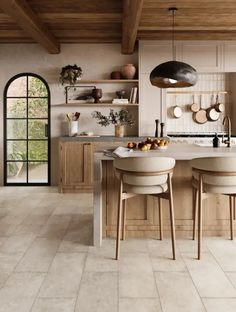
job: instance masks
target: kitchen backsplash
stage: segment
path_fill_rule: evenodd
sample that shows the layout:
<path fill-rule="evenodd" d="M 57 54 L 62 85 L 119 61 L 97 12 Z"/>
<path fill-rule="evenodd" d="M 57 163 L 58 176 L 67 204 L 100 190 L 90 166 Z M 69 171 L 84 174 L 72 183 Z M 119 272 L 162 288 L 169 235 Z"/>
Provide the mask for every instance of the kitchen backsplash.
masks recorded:
<path fill-rule="evenodd" d="M 230 94 L 218 94 L 219 98 L 219 102 L 225 104 L 226 110 L 225 112 L 220 114 L 220 118 L 214 122 L 209 121 L 204 124 L 198 124 L 193 119 L 193 114 L 190 108 L 193 101 L 199 103 L 201 94 L 201 106 L 205 109 L 209 107 L 215 103 L 217 92 L 222 91 L 229 91 L 229 74 L 221 73 L 213 73 L 211 74 L 199 74 L 199 78 L 197 83 L 194 87 L 177 89 L 168 89 L 166 92 L 166 109 L 167 113 L 166 120 L 166 127 L 167 133 L 207 133 L 220 132 L 224 131 L 224 127 L 222 123 L 224 116 L 230 112 Z M 177 104 L 182 110 L 182 116 L 179 118 L 173 118 L 173 109 Z M 191 91 L 196 92 L 196 95 L 183 92 L 187 92 Z M 211 92 L 208 94 L 204 94 L 204 92 Z M 170 93 L 168 92 L 176 92 L 176 94 Z"/>

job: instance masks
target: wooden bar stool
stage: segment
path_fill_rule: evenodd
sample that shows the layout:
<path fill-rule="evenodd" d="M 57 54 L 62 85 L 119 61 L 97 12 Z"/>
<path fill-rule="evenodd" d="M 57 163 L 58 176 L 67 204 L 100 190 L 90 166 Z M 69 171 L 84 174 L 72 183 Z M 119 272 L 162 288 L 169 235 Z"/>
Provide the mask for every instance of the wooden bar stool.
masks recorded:
<path fill-rule="evenodd" d="M 137 195 L 144 194 L 158 197 L 159 209 L 160 239 L 162 239 L 162 213 L 160 199 L 163 198 L 169 200 L 170 220 L 173 258 L 175 261 L 175 232 L 174 211 L 173 202 L 172 181 L 172 177 L 175 161 L 173 158 L 163 157 L 128 157 L 130 158 L 116 159 L 114 161 L 114 166 L 116 174 L 120 181 L 119 188 L 118 213 L 117 218 L 116 256 L 116 260 L 119 259 L 121 231 L 121 218 L 123 222 L 123 231 L 122 238 L 125 238 L 126 199 L 130 198 Z M 122 210 L 123 212 L 123 219 L 122 216 Z"/>
<path fill-rule="evenodd" d="M 207 158 L 196 158 L 189 162 L 192 168 L 192 179 L 194 210 L 193 235 L 193 239 L 195 239 L 196 227 L 197 213 L 198 215 L 198 259 L 201 260 L 202 232 L 202 203 L 204 199 L 215 194 L 221 194 L 229 196 L 230 222 L 230 237 L 232 241 L 234 237 L 234 226 L 233 221 L 234 217 L 236 186 L 236 157 L 209 157 Z"/>

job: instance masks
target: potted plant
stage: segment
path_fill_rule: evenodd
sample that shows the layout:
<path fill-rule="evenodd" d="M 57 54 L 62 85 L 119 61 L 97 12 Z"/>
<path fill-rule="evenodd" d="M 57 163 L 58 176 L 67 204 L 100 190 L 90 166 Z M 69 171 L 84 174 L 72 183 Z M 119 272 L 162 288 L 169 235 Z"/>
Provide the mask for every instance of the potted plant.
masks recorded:
<path fill-rule="evenodd" d="M 79 80 L 80 79 L 82 75 L 82 71 L 81 67 L 79 67 L 75 64 L 73 65 L 68 65 L 62 68 L 60 75 L 60 81 L 62 85 L 66 82 L 69 82 L 70 85 L 75 85 L 77 80 Z"/>
<path fill-rule="evenodd" d="M 124 126 L 128 125 L 132 127 L 134 124 L 134 120 L 133 122 L 132 116 L 127 109 L 120 109 L 122 110 L 116 112 L 112 109 L 110 109 L 110 113 L 108 115 L 104 115 L 100 112 L 99 111 L 95 111 L 92 113 L 92 117 L 96 119 L 98 124 L 105 127 L 110 125 L 111 124 L 115 125 L 115 136 L 119 137 L 123 137 L 124 135 Z"/>

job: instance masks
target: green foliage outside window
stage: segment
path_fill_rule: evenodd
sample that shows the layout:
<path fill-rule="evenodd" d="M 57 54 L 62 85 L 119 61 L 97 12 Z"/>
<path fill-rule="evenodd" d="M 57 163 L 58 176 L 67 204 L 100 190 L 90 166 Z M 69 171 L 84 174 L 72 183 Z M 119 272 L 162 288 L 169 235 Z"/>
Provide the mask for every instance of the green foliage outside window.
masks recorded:
<path fill-rule="evenodd" d="M 45 118 L 45 120 L 28 120 L 28 139 L 46 139 L 45 134 L 45 124 L 47 123 L 48 113 L 48 93 L 45 84 L 39 79 L 35 77 L 29 76 L 28 79 L 28 118 Z M 9 98 L 7 104 L 7 118 L 16 118 L 15 120 L 8 120 L 9 127 L 8 128 L 8 136 L 11 132 L 12 139 L 21 138 L 26 138 L 26 121 L 20 122 L 17 118 L 27 118 L 27 103 L 25 98 Z M 32 160 L 30 164 L 34 164 L 33 160 L 47 160 L 47 141 L 28 141 L 28 159 Z M 20 144 L 19 140 L 17 144 L 12 144 L 10 151 L 12 152 L 8 156 L 8 160 L 23 160 L 27 159 L 25 144 Z M 8 163 L 8 174 L 11 176 L 17 173 L 17 167 L 12 163 Z M 39 98 L 44 97 L 46 98 Z"/>

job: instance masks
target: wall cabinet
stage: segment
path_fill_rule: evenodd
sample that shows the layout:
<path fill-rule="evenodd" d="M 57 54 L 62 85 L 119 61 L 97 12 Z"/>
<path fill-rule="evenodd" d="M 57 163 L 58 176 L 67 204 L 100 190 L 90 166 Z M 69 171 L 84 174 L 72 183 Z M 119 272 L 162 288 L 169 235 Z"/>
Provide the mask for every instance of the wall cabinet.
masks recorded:
<path fill-rule="evenodd" d="M 199 72 L 220 72 L 224 70 L 223 65 L 223 47 L 221 43 L 215 42 L 205 42 L 199 41 L 201 42 L 183 43 L 181 44 L 182 48 L 182 57 L 183 61 L 192 66 Z"/>
<path fill-rule="evenodd" d="M 197 71 L 202 72 L 220 72 L 224 71 L 224 43 L 220 41 L 175 41 L 176 60 L 185 62 L 193 66 Z M 140 67 L 140 73 L 150 73 L 153 68 L 158 65 L 164 62 L 169 61 L 173 59 L 172 52 L 172 46 L 170 41 L 158 41 L 154 42 L 146 41 L 140 41 L 140 55 L 139 59 Z"/>
<path fill-rule="evenodd" d="M 59 152 L 60 170 L 59 187 L 59 191 L 61 192 L 88 191 L 92 191 L 93 171 L 93 146 L 91 142 L 64 142 L 59 144 Z"/>
<path fill-rule="evenodd" d="M 149 136 L 155 134 L 155 119 L 161 120 L 162 111 L 161 110 L 162 95 L 163 93 L 161 89 L 151 85 L 149 78 L 149 74 L 141 73 L 139 79 L 140 77 L 140 91 L 139 95 L 142 104 L 139 107 L 139 121 L 140 119 L 139 128 L 139 135 L 144 136 Z"/>
<path fill-rule="evenodd" d="M 146 41 L 140 43 L 139 64 L 139 69 L 140 73 L 146 73 L 150 74 L 151 71 L 158 65 L 164 62 L 172 60 L 173 56 L 172 55 L 172 49 L 171 42 L 162 41 L 156 42 L 150 41 L 146 42 Z M 180 47 L 179 45 L 175 45 L 176 59 L 180 61 L 182 60 Z"/>
<path fill-rule="evenodd" d="M 228 72 L 236 72 L 236 44 L 235 42 L 233 43 L 225 43 L 224 48 L 224 59 L 225 71 Z"/>

